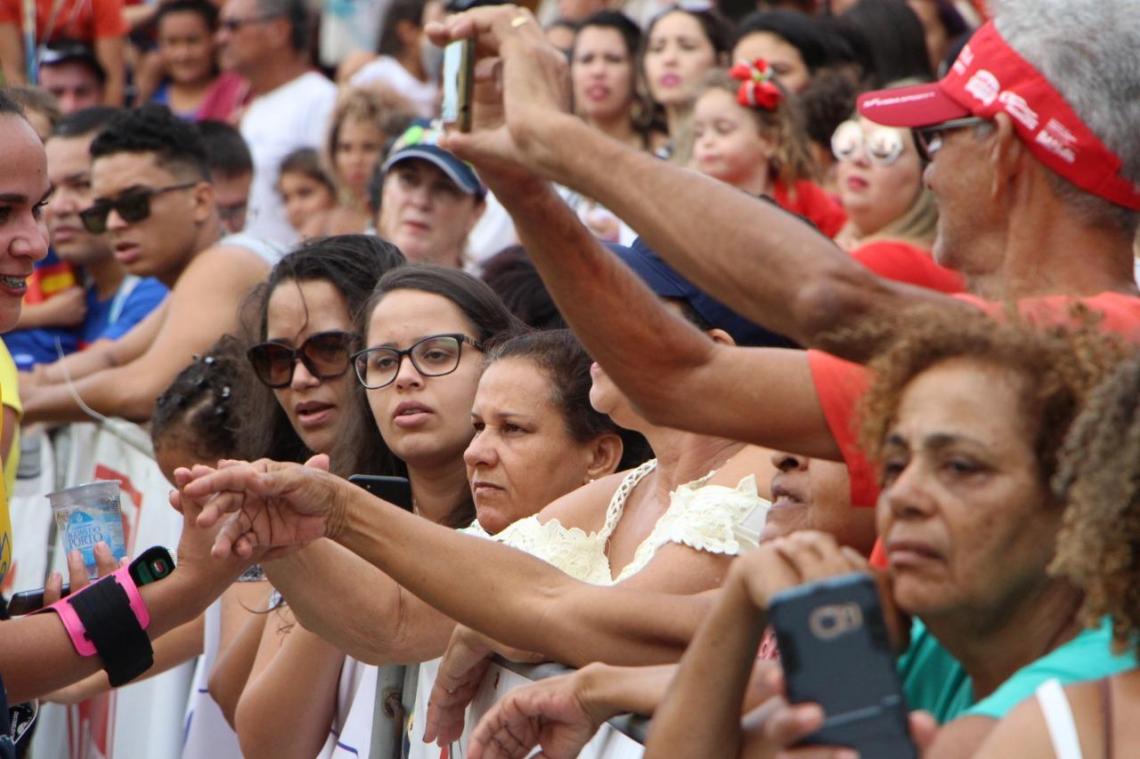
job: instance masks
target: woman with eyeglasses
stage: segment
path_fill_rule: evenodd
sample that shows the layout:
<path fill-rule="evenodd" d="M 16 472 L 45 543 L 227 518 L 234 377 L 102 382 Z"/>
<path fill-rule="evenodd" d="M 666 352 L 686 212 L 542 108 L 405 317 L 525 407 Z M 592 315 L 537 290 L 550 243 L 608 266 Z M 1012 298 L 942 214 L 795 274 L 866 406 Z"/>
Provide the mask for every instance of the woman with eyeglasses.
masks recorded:
<path fill-rule="evenodd" d="M 878 125 L 860 116 L 844 121 L 836 130 L 831 140 L 832 151 L 837 161 L 836 172 L 839 197 L 848 218 L 847 223 L 834 239 L 863 263 L 881 275 L 948 293 L 964 291 L 964 283 L 960 275 L 937 264 L 930 254 L 939 217 L 932 193 L 924 186 L 923 173 L 926 161 L 909 130 Z"/>
<path fill-rule="evenodd" d="M 449 527 L 467 527 L 476 514 L 462 455 L 474 433 L 470 412 L 484 365 L 485 351 L 500 338 L 522 328 L 494 293 L 484 284 L 461 271 L 429 266 L 407 265 L 389 269 L 378 279 L 357 278 L 352 307 L 332 301 L 327 282 L 311 284 L 306 306 L 287 296 L 279 309 L 274 306 L 281 288 L 273 289 L 264 312 L 267 326 L 281 312 L 281 333 L 269 327 L 262 334 L 282 347 L 270 349 L 278 359 L 276 376 L 260 371 L 271 384 L 280 384 L 292 370 L 292 382 L 274 390 L 283 412 L 312 453 L 331 453 L 332 467 L 339 473 L 393 473 L 377 467 L 377 435 L 384 451 L 390 451 L 411 483 L 413 513 Z M 364 725 L 370 729 L 376 670 L 319 636 L 320 629 L 297 611 L 306 628 L 297 624 L 292 607 L 263 624 L 255 662 L 232 715 L 246 757 L 331 756 L 338 740 L 352 744 Z M 266 575 L 287 603 L 328 613 L 330 589 L 320 566 L 341 577 L 358 579 L 349 586 L 381 603 L 398 620 L 403 599 L 397 584 L 373 572 L 362 572 L 359 560 L 326 540 L 293 556 L 264 563 Z M 430 630 L 436 614 L 407 624 L 415 639 L 401 643 L 414 660 L 417 645 L 442 647 L 449 629 L 444 626 L 434 640 Z M 317 382 L 323 374 L 334 382 Z"/>

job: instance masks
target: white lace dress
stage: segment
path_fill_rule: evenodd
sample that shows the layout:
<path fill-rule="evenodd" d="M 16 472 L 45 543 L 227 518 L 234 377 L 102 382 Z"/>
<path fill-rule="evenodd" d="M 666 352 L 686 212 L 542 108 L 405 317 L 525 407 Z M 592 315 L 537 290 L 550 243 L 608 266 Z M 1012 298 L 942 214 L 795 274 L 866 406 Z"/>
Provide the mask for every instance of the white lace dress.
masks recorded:
<path fill-rule="evenodd" d="M 578 580 L 599 585 L 616 584 L 645 569 L 659 548 L 670 543 L 678 543 L 698 550 L 733 556 L 755 546 L 771 503 L 758 494 L 754 475 L 745 476 L 735 488 L 707 483 L 714 473 L 678 487 L 670 496 L 670 505 L 649 534 L 637 547 L 633 560 L 615 577 L 606 552 L 606 546 L 621 517 L 630 492 L 646 476 L 656 468 L 657 460 L 650 460 L 628 474 L 611 497 L 602 530 L 590 533 L 576 527 L 566 528 L 555 518 L 540 524 L 537 515 L 519 520 L 491 538 L 545 560 Z M 466 532 L 487 536 L 475 522 Z"/>

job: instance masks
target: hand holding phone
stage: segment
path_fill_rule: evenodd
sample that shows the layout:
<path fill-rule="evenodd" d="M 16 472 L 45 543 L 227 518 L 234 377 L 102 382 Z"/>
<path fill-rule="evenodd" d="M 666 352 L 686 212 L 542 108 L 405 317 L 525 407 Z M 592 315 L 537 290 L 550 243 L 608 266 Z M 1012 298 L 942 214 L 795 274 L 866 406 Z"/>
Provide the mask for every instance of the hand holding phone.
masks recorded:
<path fill-rule="evenodd" d="M 877 584 L 869 573 L 857 572 L 797 586 L 773 595 L 769 607 L 769 620 L 776 633 L 789 703 L 814 702 L 821 706 L 825 716 L 823 726 L 804 740 L 805 744 L 845 746 L 858 750 L 862 756 L 917 759 L 917 752 L 909 736 L 908 713 L 881 607 Z"/>

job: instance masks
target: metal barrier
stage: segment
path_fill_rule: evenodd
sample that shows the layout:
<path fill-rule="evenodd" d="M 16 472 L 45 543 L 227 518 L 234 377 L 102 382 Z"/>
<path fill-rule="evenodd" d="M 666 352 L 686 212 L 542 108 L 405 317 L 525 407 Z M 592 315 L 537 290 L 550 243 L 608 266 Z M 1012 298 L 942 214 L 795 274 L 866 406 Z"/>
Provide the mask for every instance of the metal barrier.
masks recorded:
<path fill-rule="evenodd" d="M 427 702 L 438 668 L 439 660 L 421 664 L 412 723 L 409 731 L 410 745 L 408 756 L 412 759 L 462 759 L 466 754 L 472 731 L 482 717 L 510 690 L 536 681 L 570 672 L 565 666 L 550 663 L 535 665 L 519 664 L 496 658 L 491 665 L 467 711 L 464 731 L 460 740 L 445 748 L 422 743 L 423 717 L 427 711 Z M 644 739 L 648 724 L 647 719 L 627 715 L 611 721 L 601 728 L 579 754 L 582 759 L 638 759 L 642 756 Z M 374 759 L 389 755 L 372 753 Z"/>

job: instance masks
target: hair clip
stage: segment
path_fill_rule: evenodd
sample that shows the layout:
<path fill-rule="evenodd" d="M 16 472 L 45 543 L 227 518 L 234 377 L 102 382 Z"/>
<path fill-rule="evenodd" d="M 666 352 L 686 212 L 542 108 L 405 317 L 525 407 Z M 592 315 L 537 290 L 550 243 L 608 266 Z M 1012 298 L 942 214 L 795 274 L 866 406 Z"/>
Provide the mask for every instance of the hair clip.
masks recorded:
<path fill-rule="evenodd" d="M 779 106 L 783 98 L 783 93 L 774 81 L 771 70 L 766 60 L 758 58 L 751 62 L 743 61 L 733 66 L 729 72 L 731 77 L 741 82 L 737 92 L 737 102 L 742 106 L 772 111 Z"/>

